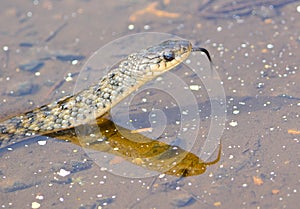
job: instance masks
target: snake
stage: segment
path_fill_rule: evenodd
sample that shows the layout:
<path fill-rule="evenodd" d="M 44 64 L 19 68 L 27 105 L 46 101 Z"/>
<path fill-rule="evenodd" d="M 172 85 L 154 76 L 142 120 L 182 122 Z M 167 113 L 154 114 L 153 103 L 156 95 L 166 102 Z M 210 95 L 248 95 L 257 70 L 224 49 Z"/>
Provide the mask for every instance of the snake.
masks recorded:
<path fill-rule="evenodd" d="M 131 54 L 126 57 L 114 67 L 95 84 L 75 94 L 64 97 L 54 102 L 34 109 L 30 111 L 10 118 L 0 122 L 0 147 L 4 147 L 9 146 L 22 140 L 27 138 L 31 138 L 37 135 L 45 135 L 72 128 L 88 123 L 94 119 L 104 116 L 113 107 L 143 85 L 160 75 L 172 69 L 187 59 L 191 52 L 198 51 L 205 53 L 211 64 L 212 62 L 209 52 L 205 48 L 192 46 L 191 42 L 187 40 L 167 40 L 158 44 Z"/>

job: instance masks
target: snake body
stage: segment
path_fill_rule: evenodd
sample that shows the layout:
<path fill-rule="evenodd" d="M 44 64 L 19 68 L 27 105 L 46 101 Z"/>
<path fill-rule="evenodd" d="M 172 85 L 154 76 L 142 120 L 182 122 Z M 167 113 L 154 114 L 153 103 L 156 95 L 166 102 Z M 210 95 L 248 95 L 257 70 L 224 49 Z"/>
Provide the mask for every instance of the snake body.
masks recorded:
<path fill-rule="evenodd" d="M 76 94 L 61 99 L 55 102 L 45 105 L 23 114 L 15 116 L 0 123 L 0 147 L 2 147 L 17 142 L 21 139 L 27 138 L 36 135 L 43 135 L 75 127 L 89 122 L 94 119 L 102 116 L 123 99 L 138 88 L 159 75 L 173 68 L 185 60 L 194 49 L 189 41 L 185 40 L 168 40 L 159 44 L 132 54 L 126 57 L 118 66 L 114 68 L 96 84 Z M 198 48 L 198 50 L 205 52 L 210 60 L 208 52 L 202 48 Z"/>

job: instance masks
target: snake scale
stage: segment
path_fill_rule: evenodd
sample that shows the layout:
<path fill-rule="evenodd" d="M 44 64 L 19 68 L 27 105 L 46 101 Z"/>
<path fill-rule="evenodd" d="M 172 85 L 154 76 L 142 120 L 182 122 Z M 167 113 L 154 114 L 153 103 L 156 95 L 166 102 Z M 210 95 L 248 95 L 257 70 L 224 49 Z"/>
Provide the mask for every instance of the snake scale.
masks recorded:
<path fill-rule="evenodd" d="M 86 123 L 105 114 L 114 106 L 137 89 L 146 83 L 161 74 L 173 68 L 181 63 L 189 56 L 192 51 L 203 51 L 211 62 L 211 57 L 206 49 L 199 47 L 193 47 L 189 41 L 185 40 L 168 40 L 159 44 L 129 55 L 106 75 L 100 79 L 98 83 L 76 94 L 65 97 L 55 102 L 45 105 L 23 114 L 12 117 L 0 123 L 0 147 L 5 147 L 26 138 L 32 137 L 36 135 L 45 135 L 59 131 L 69 129 Z"/>

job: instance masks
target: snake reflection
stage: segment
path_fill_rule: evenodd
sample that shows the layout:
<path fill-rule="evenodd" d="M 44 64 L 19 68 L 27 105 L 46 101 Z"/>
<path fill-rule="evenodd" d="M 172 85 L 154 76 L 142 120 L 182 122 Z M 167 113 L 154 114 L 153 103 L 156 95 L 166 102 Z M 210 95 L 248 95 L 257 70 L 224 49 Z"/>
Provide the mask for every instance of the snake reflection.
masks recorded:
<path fill-rule="evenodd" d="M 115 124 L 110 120 L 102 117 L 97 119 L 97 125 L 81 126 L 74 128 L 57 132 L 57 133 L 48 134 L 48 136 L 62 140 L 66 140 L 72 142 L 72 143 L 85 148 L 108 153 L 118 156 L 138 166 L 157 172 L 180 177 L 185 177 L 203 174 L 206 170 L 207 166 L 215 164 L 220 160 L 221 150 L 221 145 L 219 149 L 217 158 L 210 162 L 204 162 L 196 155 L 177 146 L 173 146 L 160 141 L 151 139 L 139 133 L 132 133 L 132 131 Z M 80 129 L 80 136 L 77 134 Z M 96 129 L 101 131 L 99 132 L 95 131 Z"/>

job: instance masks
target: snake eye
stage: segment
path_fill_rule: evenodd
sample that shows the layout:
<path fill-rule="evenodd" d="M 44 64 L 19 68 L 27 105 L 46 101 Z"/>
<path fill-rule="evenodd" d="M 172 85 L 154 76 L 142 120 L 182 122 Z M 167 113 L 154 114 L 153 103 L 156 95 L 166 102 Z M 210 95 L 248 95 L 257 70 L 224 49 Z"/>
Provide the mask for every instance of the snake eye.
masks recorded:
<path fill-rule="evenodd" d="M 164 59 L 167 61 L 173 61 L 171 60 L 175 59 L 175 55 L 174 52 L 170 51 L 166 52 L 163 54 Z"/>

